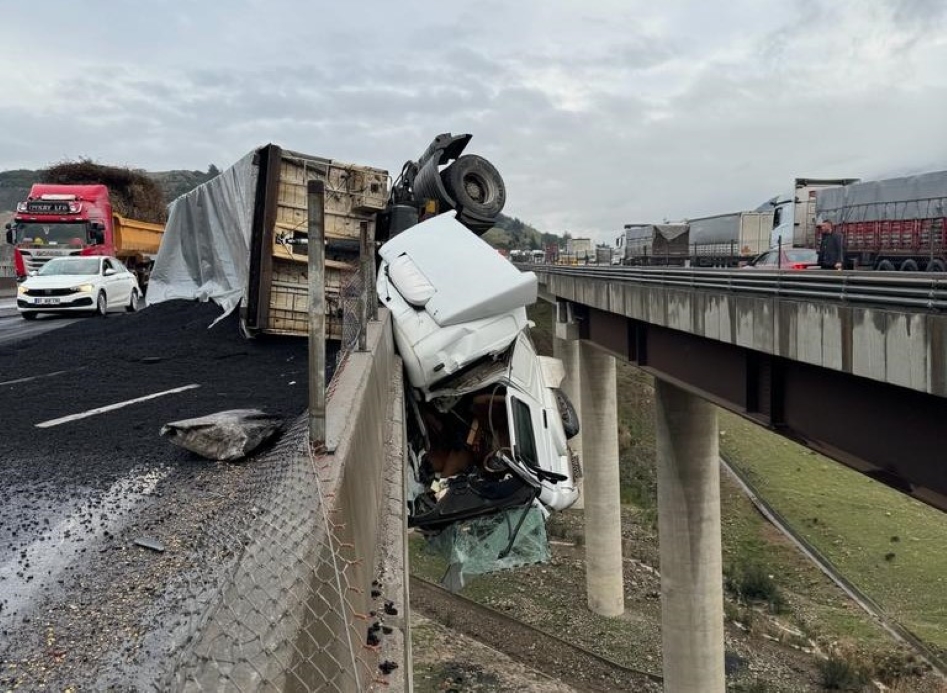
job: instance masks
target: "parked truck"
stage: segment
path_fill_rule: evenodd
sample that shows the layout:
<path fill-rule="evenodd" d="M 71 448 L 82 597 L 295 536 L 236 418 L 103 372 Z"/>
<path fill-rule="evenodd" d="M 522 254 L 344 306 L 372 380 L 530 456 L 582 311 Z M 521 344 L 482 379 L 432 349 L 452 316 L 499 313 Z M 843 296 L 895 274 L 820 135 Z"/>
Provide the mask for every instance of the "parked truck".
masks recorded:
<path fill-rule="evenodd" d="M 738 267 L 769 248 L 774 212 L 770 211 L 745 211 L 691 219 L 671 224 L 629 224 L 625 226 L 625 234 L 618 239 L 618 245 L 624 249 L 623 265 L 670 265 L 700 267 Z"/>
<path fill-rule="evenodd" d="M 776 211 L 780 218 L 778 224 L 774 222 L 773 243 L 818 249 L 821 241 L 819 222 L 830 222 L 843 239 L 844 268 L 853 269 L 945 272 L 947 267 L 947 170 L 884 180 L 860 182 L 855 179 L 832 181 L 816 181 L 796 180 L 796 193 L 790 205 L 777 202 Z"/>
<path fill-rule="evenodd" d="M 17 204 L 15 216 L 6 226 L 6 242 L 14 246 L 14 272 L 20 281 L 31 272 L 39 270 L 49 259 L 66 256 L 115 256 L 136 274 L 142 289 L 146 287 L 164 233 L 164 225 L 124 217 L 113 211 L 108 188 L 104 185 L 68 185 L 39 183 L 33 185 L 27 199 Z"/>

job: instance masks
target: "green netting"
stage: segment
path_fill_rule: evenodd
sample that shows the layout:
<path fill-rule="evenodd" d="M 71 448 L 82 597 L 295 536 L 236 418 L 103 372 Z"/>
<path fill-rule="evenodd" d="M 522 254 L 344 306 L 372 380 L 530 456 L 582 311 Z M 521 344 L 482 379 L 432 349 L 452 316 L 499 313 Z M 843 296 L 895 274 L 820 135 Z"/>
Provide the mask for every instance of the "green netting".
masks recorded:
<path fill-rule="evenodd" d="M 521 508 L 504 511 L 497 514 L 455 523 L 428 540 L 428 548 L 442 557 L 450 565 L 441 582 L 442 586 L 452 591 L 458 591 L 471 576 L 538 563 L 546 562 L 551 558 L 545 526 L 545 514 L 539 507 L 531 506 L 525 510 Z M 511 537 L 515 537 L 510 546 Z"/>

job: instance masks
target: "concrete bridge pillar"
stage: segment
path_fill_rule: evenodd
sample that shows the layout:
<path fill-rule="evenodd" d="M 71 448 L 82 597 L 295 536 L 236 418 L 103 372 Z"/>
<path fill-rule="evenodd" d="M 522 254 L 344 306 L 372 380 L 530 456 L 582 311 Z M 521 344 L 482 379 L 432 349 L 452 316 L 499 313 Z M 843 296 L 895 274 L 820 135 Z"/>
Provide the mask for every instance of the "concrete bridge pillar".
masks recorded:
<path fill-rule="evenodd" d="M 725 693 L 725 679 L 718 438 L 717 411 L 709 402 L 666 382 L 655 380 L 656 437 L 662 613 L 663 665 L 666 693 Z"/>
<path fill-rule="evenodd" d="M 624 610 L 620 499 L 616 377 L 616 362 L 614 357 L 583 341 L 580 345 L 580 369 L 582 415 L 584 464 L 586 569 L 588 606 L 591 610 L 602 615 L 612 617 L 621 615 Z"/>

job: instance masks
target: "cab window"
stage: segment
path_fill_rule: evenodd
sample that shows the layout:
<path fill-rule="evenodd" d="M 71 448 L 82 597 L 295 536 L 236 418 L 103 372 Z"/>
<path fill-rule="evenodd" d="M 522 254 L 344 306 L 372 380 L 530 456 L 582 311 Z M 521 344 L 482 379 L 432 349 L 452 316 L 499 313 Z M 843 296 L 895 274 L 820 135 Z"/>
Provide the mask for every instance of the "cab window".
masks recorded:
<path fill-rule="evenodd" d="M 539 467 L 538 458 L 530 408 L 527 404 L 515 398 L 511 398 L 513 409 L 516 451 L 521 459 L 529 466 Z"/>

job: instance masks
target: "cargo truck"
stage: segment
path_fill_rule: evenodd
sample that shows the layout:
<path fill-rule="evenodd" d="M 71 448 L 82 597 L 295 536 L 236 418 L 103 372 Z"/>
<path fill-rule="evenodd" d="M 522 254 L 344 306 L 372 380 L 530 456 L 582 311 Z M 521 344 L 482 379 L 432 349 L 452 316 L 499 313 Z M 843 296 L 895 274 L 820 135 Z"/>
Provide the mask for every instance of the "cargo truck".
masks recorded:
<path fill-rule="evenodd" d="M 744 264 L 769 248 L 774 212 L 770 211 L 739 212 L 696 218 L 673 224 L 629 224 L 625 226 L 625 234 L 618 239 L 618 245 L 624 249 L 623 265 L 672 265 L 694 267 L 736 267 Z"/>
<path fill-rule="evenodd" d="M 29 273 L 37 271 L 51 258 L 67 256 L 113 256 L 118 258 L 138 277 L 139 285 L 145 290 L 162 239 L 164 225 L 126 218 L 113 211 L 108 188 L 104 185 L 68 185 L 39 183 L 33 185 L 27 199 L 17 204 L 15 216 L 6 226 L 6 241 L 14 247 L 14 270 L 18 280 L 23 280 Z"/>
<path fill-rule="evenodd" d="M 947 170 L 884 180 L 860 182 L 853 180 L 843 181 L 842 185 L 820 188 L 805 195 L 797 195 L 796 204 L 787 207 L 798 209 L 805 203 L 804 224 L 797 224 L 791 237 L 793 247 L 819 248 L 821 236 L 820 222 L 830 222 L 842 237 L 845 269 L 943 272 L 947 270 Z M 782 237 L 784 247 L 788 236 L 774 226 L 774 238 Z"/>

